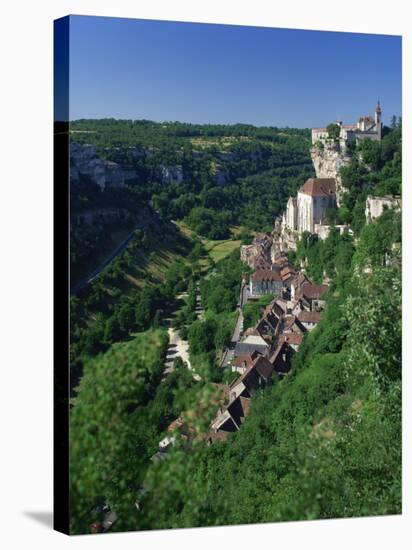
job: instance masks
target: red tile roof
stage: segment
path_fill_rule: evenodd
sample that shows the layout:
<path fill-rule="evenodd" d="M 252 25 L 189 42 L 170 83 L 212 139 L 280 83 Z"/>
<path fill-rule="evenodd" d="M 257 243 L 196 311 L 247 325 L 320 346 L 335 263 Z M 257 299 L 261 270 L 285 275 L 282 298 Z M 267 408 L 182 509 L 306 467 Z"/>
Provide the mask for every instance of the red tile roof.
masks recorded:
<path fill-rule="evenodd" d="M 272 374 L 273 370 L 273 366 L 270 362 L 269 360 L 264 357 L 260 357 L 255 360 L 254 365 L 254 366 L 260 375 L 267 381 L 270 377 Z"/>
<path fill-rule="evenodd" d="M 323 284 L 317 284 L 305 283 L 302 288 L 301 291 L 304 297 L 308 299 L 320 299 L 325 293 L 328 289 L 328 286 Z"/>
<path fill-rule="evenodd" d="M 303 310 L 299 312 L 298 316 L 298 320 L 302 322 L 314 323 L 318 323 L 320 321 L 321 317 L 321 313 L 319 312 L 312 312 L 304 310 Z"/>
<path fill-rule="evenodd" d="M 282 279 L 279 272 L 268 269 L 261 269 L 252 274 L 251 277 L 252 282 L 271 281 L 282 281 Z"/>
<path fill-rule="evenodd" d="M 301 334 L 293 333 L 288 333 L 286 334 L 282 334 L 279 338 L 279 345 L 283 342 L 292 345 L 299 345 L 301 344 L 303 340 L 303 336 Z"/>
<path fill-rule="evenodd" d="M 325 197 L 336 194 L 336 180 L 333 178 L 309 178 L 305 183 L 299 190 L 299 192 L 312 196 L 323 196 Z"/>
<path fill-rule="evenodd" d="M 295 275 L 295 271 L 289 266 L 285 266 L 285 267 L 281 269 L 281 275 L 282 279 L 285 279 L 291 277 Z"/>
<path fill-rule="evenodd" d="M 253 363 L 254 358 L 250 355 L 240 355 L 235 358 L 234 362 L 234 366 L 239 367 L 243 367 L 246 363 L 246 367 L 250 367 Z"/>

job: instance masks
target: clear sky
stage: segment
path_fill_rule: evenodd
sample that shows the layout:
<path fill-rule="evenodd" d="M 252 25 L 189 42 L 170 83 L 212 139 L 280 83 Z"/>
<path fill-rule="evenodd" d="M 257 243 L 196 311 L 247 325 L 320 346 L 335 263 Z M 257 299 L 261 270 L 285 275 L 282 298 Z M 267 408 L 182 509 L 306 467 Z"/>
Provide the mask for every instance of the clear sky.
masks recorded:
<path fill-rule="evenodd" d="M 377 99 L 381 101 L 384 122 L 389 123 L 391 115 L 401 115 L 401 38 L 395 36 L 294 30 L 218 25 L 167 22 L 114 18 L 70 16 L 70 119 L 106 117 L 201 123 L 248 123 L 259 125 L 302 127 L 322 126 L 332 121 L 355 122 L 360 115 L 373 114 Z"/>

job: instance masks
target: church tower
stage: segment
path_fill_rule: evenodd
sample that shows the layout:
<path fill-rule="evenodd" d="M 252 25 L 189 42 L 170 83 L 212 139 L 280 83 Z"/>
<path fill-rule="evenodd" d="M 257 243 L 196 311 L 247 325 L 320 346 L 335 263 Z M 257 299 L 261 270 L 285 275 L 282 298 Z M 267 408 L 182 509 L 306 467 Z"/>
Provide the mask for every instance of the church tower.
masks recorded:
<path fill-rule="evenodd" d="M 381 110 L 380 102 L 378 99 L 377 105 L 375 109 L 375 127 L 378 134 L 378 138 L 380 142 L 382 135 L 382 128 L 381 115 L 382 111 Z"/>

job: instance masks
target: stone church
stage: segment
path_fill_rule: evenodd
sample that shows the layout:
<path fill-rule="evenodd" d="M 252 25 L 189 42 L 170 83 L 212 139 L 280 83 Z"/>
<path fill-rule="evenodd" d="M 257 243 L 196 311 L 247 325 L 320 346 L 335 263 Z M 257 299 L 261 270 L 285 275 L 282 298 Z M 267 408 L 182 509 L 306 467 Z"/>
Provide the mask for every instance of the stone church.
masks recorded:
<path fill-rule="evenodd" d="M 287 204 L 286 210 L 283 216 L 282 225 L 284 228 L 301 234 L 305 231 L 312 233 L 316 233 L 316 225 L 324 225 L 328 210 L 336 207 L 336 180 L 333 178 L 310 178 L 305 183 L 298 191 L 297 197 L 290 197 Z"/>

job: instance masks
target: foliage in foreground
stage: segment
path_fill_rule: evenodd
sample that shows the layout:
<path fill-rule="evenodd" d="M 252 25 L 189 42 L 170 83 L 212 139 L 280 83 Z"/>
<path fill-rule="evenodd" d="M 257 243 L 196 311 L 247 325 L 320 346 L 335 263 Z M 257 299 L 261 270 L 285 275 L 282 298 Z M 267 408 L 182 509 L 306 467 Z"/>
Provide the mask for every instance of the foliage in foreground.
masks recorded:
<path fill-rule="evenodd" d="M 128 515 L 133 508 L 139 486 L 148 460 L 153 452 L 153 430 L 159 429 L 150 417 L 150 407 L 161 379 L 168 341 L 167 332 L 158 330 L 140 334 L 128 343 L 114 344 L 108 352 L 87 363 L 76 396 L 73 400 L 70 417 L 70 478 L 71 532 L 77 533 L 86 531 L 92 517 L 91 510 L 99 500 L 115 503 L 121 515 Z"/>
<path fill-rule="evenodd" d="M 240 431 L 230 436 L 226 443 L 196 449 L 182 460 L 181 449 L 172 454 L 169 461 L 150 470 L 147 478 L 150 489 L 142 513 L 130 528 L 165 528 L 375 515 L 401 513 L 401 302 L 400 269 L 396 248 L 391 257 L 383 250 L 384 266 L 381 261 L 372 271 L 363 272 L 364 263 L 354 256 L 351 277 L 339 278 L 330 296 L 324 318 L 307 338 L 295 358 L 294 370 L 286 379 L 254 398 L 251 411 Z M 370 226 L 379 234 L 381 224 L 387 223 L 384 218 Z M 369 249 L 371 259 L 375 250 Z"/>

